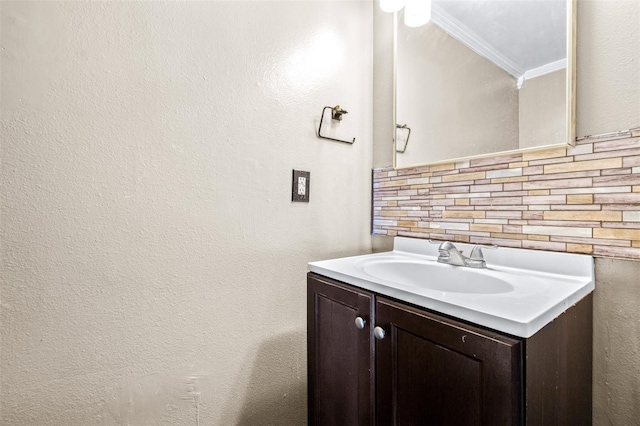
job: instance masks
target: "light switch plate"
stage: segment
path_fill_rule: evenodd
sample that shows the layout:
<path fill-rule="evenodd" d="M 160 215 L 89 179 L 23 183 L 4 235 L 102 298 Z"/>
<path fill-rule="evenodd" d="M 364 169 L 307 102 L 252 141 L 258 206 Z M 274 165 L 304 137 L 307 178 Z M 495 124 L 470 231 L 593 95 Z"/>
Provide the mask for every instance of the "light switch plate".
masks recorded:
<path fill-rule="evenodd" d="M 297 170 L 293 169 L 292 190 L 292 201 L 297 202 L 309 202 L 310 176 L 310 172 Z"/>

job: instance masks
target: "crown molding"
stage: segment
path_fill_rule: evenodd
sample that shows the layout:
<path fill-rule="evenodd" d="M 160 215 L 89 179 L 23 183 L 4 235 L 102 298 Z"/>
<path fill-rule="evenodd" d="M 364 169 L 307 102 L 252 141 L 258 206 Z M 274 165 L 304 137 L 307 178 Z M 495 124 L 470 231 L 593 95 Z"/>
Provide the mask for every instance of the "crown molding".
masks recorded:
<path fill-rule="evenodd" d="M 446 12 L 435 3 L 432 3 L 432 21 L 445 31 L 450 35 L 480 55 L 486 58 L 516 78 L 521 77 L 525 72 L 509 59 L 498 51 L 484 39 Z"/>
<path fill-rule="evenodd" d="M 563 69 L 567 68 L 567 59 L 563 57 L 563 59 L 546 64 L 536 68 L 525 71 L 524 76 L 525 80 L 531 79 Z"/>

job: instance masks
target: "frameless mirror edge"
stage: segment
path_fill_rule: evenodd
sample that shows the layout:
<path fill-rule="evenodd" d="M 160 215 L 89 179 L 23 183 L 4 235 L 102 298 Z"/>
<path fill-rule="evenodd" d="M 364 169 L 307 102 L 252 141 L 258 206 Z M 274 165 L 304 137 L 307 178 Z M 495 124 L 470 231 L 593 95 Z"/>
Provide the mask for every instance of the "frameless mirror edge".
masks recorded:
<path fill-rule="evenodd" d="M 556 148 L 575 146 L 576 142 L 575 132 L 576 112 L 576 69 L 575 65 L 576 59 L 577 8 L 577 0 L 566 0 L 567 12 L 567 58 L 566 89 L 566 115 L 567 131 L 565 143 L 545 145 L 531 148 L 518 149 L 481 154 L 407 165 L 401 167 L 397 167 L 397 155 L 396 151 L 397 131 L 394 124 L 392 150 L 392 168 L 398 170 L 408 169 L 437 164 L 454 163 L 493 156 L 499 156 L 517 153 L 541 151 Z M 397 99 L 397 63 L 398 35 L 398 12 L 393 12 L 393 19 L 393 90 L 392 99 L 393 123 L 396 123 Z"/>

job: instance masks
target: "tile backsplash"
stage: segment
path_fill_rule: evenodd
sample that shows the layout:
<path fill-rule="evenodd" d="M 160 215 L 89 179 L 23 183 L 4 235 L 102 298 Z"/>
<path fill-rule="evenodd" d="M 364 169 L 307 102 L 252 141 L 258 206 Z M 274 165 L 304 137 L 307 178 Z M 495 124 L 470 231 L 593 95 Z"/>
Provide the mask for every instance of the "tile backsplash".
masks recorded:
<path fill-rule="evenodd" d="M 537 151 L 530 151 L 396 170 L 391 168 L 373 169 L 373 233 L 379 235 L 416 237 L 523 248 L 591 254 L 595 256 L 628 258 L 640 260 L 640 133 L 633 131 L 620 136 L 586 138 L 577 142 L 575 147 L 563 147 Z"/>

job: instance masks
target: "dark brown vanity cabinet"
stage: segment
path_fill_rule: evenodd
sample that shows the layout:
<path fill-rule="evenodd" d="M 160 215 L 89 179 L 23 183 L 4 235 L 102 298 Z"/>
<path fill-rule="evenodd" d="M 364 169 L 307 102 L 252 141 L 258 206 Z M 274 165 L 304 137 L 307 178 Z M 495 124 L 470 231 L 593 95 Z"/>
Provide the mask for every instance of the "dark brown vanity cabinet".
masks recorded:
<path fill-rule="evenodd" d="M 591 295 L 528 339 L 518 338 L 465 323 L 309 272 L 308 279 L 308 413 L 310 425 L 591 425 Z"/>

